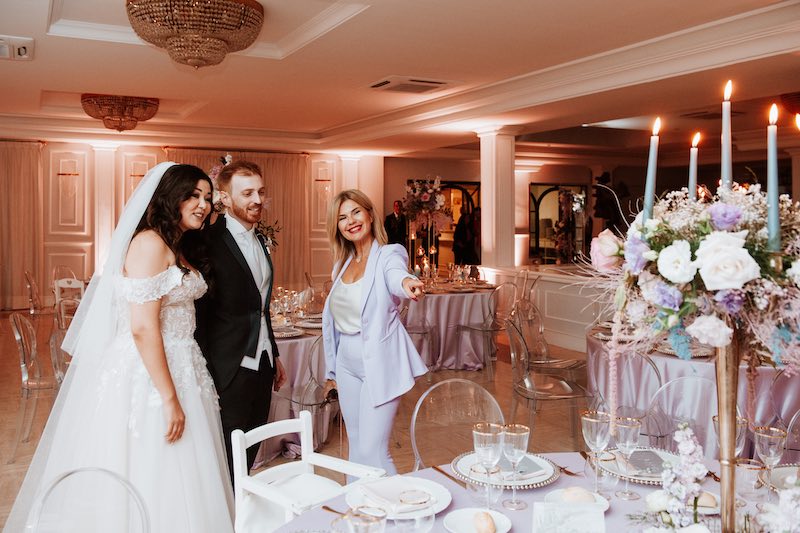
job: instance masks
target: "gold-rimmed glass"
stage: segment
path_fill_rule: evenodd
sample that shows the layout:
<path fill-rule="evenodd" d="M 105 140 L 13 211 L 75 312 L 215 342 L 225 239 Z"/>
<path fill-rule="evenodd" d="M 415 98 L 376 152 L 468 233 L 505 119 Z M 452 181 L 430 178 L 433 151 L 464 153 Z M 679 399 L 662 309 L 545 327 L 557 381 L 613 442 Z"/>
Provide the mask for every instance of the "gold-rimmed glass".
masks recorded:
<path fill-rule="evenodd" d="M 637 500 L 641 497 L 637 492 L 631 491 L 629 487 L 630 467 L 630 460 L 632 455 L 637 448 L 641 429 L 641 420 L 637 418 L 627 417 L 619 417 L 614 420 L 614 425 L 613 430 L 617 448 L 625 460 L 625 487 L 624 491 L 618 491 L 614 494 L 619 498 L 625 500 Z"/>
<path fill-rule="evenodd" d="M 611 418 L 609 414 L 602 411 L 588 410 L 581 413 L 581 421 L 584 440 L 587 446 L 593 454 L 595 465 L 597 465 L 599 454 L 604 451 L 608 444 L 610 439 L 610 426 Z M 599 489 L 599 482 L 597 468 L 595 468 L 595 493 L 600 494 Z"/>
<path fill-rule="evenodd" d="M 767 468 L 767 487 L 768 493 L 767 500 L 769 503 L 772 499 L 770 487 L 771 483 L 772 470 L 780 461 L 783 455 L 787 436 L 787 432 L 780 428 L 768 426 L 759 426 L 754 429 L 756 453 Z"/>

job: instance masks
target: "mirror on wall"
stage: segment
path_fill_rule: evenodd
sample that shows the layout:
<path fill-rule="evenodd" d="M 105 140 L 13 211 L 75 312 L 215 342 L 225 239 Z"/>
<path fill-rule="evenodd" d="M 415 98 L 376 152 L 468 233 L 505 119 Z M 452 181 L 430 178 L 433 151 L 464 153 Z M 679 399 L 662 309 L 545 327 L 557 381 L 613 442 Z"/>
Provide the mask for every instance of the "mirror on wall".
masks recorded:
<path fill-rule="evenodd" d="M 529 256 L 534 263 L 551 264 L 564 264 L 574 262 L 577 257 L 586 252 L 586 195 L 587 189 L 585 185 L 560 185 L 533 183 L 529 185 Z"/>

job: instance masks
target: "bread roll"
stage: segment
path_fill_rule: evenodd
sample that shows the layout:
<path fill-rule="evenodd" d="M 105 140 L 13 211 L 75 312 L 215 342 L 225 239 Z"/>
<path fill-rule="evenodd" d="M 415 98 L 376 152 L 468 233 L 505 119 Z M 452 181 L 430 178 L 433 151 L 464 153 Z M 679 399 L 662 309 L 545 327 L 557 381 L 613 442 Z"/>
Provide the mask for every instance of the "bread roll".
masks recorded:
<path fill-rule="evenodd" d="M 698 499 L 698 507 L 716 508 L 718 504 L 715 496 L 709 492 L 703 491 Z"/>
<path fill-rule="evenodd" d="M 474 517 L 474 524 L 476 533 L 495 533 L 496 531 L 495 525 L 492 516 L 487 512 L 483 511 L 475 514 Z"/>
<path fill-rule="evenodd" d="M 570 487 L 563 490 L 562 501 L 568 503 L 594 503 L 595 499 L 592 493 L 581 487 Z"/>

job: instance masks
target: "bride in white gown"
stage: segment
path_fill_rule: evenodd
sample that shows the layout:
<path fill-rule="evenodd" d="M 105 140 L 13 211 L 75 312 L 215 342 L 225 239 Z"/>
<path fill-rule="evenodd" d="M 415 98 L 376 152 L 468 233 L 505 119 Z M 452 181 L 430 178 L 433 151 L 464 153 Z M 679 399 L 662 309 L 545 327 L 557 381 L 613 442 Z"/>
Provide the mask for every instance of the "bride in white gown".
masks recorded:
<path fill-rule="evenodd" d="M 108 260 L 101 275 L 94 277 L 63 346 L 74 358 L 4 531 L 18 533 L 28 526 L 44 490 L 58 475 L 76 468 L 99 467 L 113 472 L 128 480 L 143 498 L 153 533 L 193 532 L 223 533 L 232 531 L 233 504 L 216 392 L 204 359 L 194 339 L 195 318 L 194 301 L 207 291 L 206 283 L 196 268 L 203 262 L 189 238 L 204 224 L 210 210 L 211 182 L 199 168 L 164 162 L 150 171 L 132 196 L 113 236 Z M 96 478 L 75 476 L 68 489 L 48 498 L 38 531 L 115 532 L 133 531 L 138 522 L 132 500 L 106 488 Z"/>

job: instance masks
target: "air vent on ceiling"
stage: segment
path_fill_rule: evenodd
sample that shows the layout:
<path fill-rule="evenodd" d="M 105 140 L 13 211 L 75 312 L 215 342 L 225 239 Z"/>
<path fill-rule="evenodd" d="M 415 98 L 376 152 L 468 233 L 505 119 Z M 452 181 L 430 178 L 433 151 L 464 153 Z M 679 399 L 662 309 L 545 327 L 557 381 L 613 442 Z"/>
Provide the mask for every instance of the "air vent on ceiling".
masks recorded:
<path fill-rule="evenodd" d="M 32 60 L 34 53 L 34 39 L 23 37 L 0 35 L 0 59 L 21 60 Z"/>
<path fill-rule="evenodd" d="M 700 120 L 714 120 L 716 121 L 721 120 L 721 116 L 722 116 L 720 111 L 707 111 L 703 111 L 693 112 L 679 115 L 683 118 L 695 119 Z M 740 111 L 732 110 L 731 115 L 734 116 L 739 116 L 745 114 L 744 112 Z"/>
<path fill-rule="evenodd" d="M 419 94 L 442 90 L 453 86 L 455 82 L 449 81 L 428 79 L 424 78 L 403 76 L 388 76 L 370 85 L 371 88 L 381 90 Z"/>

